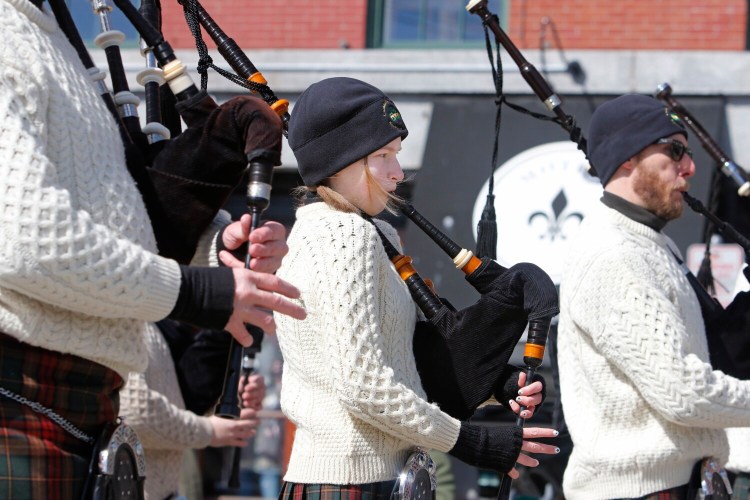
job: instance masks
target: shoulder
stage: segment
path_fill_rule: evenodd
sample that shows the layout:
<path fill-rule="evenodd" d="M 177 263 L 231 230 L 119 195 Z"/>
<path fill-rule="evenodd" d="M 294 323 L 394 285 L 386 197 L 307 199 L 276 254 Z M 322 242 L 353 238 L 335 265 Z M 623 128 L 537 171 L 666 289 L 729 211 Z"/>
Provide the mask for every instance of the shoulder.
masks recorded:
<path fill-rule="evenodd" d="M 315 203 L 301 207 L 297 210 L 295 223 L 292 230 L 292 235 L 310 237 L 329 244 L 333 241 L 350 242 L 366 240 L 370 240 L 377 235 L 374 225 L 357 214 L 338 211 L 329 207 L 323 203 Z"/>
<path fill-rule="evenodd" d="M 391 244 L 393 244 L 400 252 L 402 251 L 401 238 L 396 229 L 389 223 L 381 219 L 373 219 L 373 221 L 382 234 L 387 237 Z"/>
<path fill-rule="evenodd" d="M 0 68 L 4 74 L 24 71 L 27 79 L 31 77 L 36 78 L 44 74 L 44 56 L 38 52 L 44 49 L 45 37 L 49 36 L 58 30 L 55 20 L 49 12 L 42 12 L 29 2 L 0 2 L 0 16 L 2 20 L 3 42 L 0 46 Z"/>

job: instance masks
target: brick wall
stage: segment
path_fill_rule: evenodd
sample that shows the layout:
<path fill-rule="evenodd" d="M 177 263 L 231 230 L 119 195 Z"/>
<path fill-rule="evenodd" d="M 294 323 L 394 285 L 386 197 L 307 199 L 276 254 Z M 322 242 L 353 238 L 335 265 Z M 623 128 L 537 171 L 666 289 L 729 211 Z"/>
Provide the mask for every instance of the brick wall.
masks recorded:
<path fill-rule="evenodd" d="M 202 0 L 203 6 L 220 27 L 244 49 L 283 48 L 302 48 L 315 49 L 338 48 L 344 43 L 353 48 L 363 48 L 365 44 L 367 17 L 367 0 Z M 174 0 L 162 2 L 163 14 L 163 32 L 174 48 L 194 48 L 194 41 L 186 25 L 181 6 Z M 204 35 L 209 47 L 214 47 L 213 43 Z"/>
<path fill-rule="evenodd" d="M 630 49 L 745 50 L 747 14 L 747 0 L 509 0 L 509 25 L 508 32 L 515 44 L 522 48 L 538 48 L 542 18 L 549 17 L 557 28 L 563 47 L 567 49 Z M 204 6 L 227 34 L 236 40 L 243 49 L 280 48 L 340 48 L 344 43 L 353 48 L 363 48 L 365 43 L 367 16 L 367 0 L 204 0 Z M 175 1 L 162 2 L 165 35 L 175 48 L 194 47 L 192 38 L 185 24 L 180 5 Z M 547 25 L 547 40 L 553 43 L 551 25 Z"/>
<path fill-rule="evenodd" d="M 538 48 L 542 18 L 549 17 L 558 30 L 563 47 L 567 49 L 657 49 L 712 50 L 745 50 L 747 14 L 747 0 L 742 0 L 509 0 L 509 35 L 519 47 Z M 547 40 L 554 44 L 550 24 L 546 28 Z"/>

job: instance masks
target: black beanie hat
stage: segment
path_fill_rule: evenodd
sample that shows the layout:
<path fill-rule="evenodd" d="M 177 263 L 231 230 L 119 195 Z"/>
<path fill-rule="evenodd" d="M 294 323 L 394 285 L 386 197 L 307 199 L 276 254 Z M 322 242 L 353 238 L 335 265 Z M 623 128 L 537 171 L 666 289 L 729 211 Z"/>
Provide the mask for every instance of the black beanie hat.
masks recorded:
<path fill-rule="evenodd" d="M 385 94 L 370 84 L 351 78 L 337 77 L 323 80 L 310 86 L 297 100 L 291 114 L 288 129 L 288 141 L 297 159 L 299 171 L 306 186 L 317 186 L 325 179 L 391 142 L 398 137 L 404 138 L 409 134 L 397 108 Z"/>
<path fill-rule="evenodd" d="M 676 133 L 682 133 L 687 139 L 687 133 L 681 119 L 662 103 L 651 97 L 635 94 L 626 94 L 609 101 L 599 106 L 592 115 L 588 135 L 588 157 L 604 187 L 621 165 L 647 147 L 662 138 L 668 137 Z"/>

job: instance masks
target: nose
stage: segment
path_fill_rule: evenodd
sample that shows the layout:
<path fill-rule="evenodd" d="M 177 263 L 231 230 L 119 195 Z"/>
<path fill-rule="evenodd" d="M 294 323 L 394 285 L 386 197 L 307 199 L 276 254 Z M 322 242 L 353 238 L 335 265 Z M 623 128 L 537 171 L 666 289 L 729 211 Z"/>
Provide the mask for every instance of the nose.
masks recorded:
<path fill-rule="evenodd" d="M 390 179 L 394 181 L 399 182 L 404 179 L 404 173 L 400 164 L 397 158 L 394 158 L 394 162 L 393 169 L 391 173 Z"/>
<path fill-rule="evenodd" d="M 682 159 L 680 163 L 680 167 L 681 171 L 680 175 L 686 178 L 692 177 L 695 174 L 696 166 L 693 160 L 693 158 L 686 154 L 685 154 Z"/>

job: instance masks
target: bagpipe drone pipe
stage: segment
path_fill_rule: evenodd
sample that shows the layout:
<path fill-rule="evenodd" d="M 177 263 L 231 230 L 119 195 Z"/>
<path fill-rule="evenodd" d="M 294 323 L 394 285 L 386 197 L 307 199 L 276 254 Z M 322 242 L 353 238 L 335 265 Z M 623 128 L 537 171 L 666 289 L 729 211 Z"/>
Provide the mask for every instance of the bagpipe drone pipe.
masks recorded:
<path fill-rule="evenodd" d="M 148 125 L 141 131 L 136 111 L 138 101 L 128 88 L 119 51 L 123 35 L 110 29 L 108 0 L 91 0 L 93 10 L 100 17 L 102 32 L 96 42 L 106 53 L 115 93 L 113 98 L 102 82 L 104 74 L 96 69 L 82 42 L 63 0 L 50 0 L 58 20 L 92 77 L 120 129 L 129 170 L 141 193 L 151 220 L 160 254 L 186 264 L 191 260 L 199 239 L 241 180 L 248 178 L 247 207 L 251 218 L 250 231 L 259 227 L 262 213 L 269 206 L 273 168 L 280 164 L 281 143 L 288 115 L 285 101 L 277 99 L 260 74 L 235 45 L 221 53 L 231 56 L 230 66 L 252 71 L 252 75 L 232 79 L 238 83 L 247 78 L 252 81 L 244 86 L 262 97 L 240 96 L 219 105 L 207 94 L 204 77 L 200 91 L 194 84 L 184 66 L 160 32 L 161 10 L 158 0 L 142 0 L 139 11 L 127 0 L 118 0 L 114 2 L 140 34 L 147 68 L 137 75 L 145 90 Z M 230 341 L 226 370 L 222 372 L 224 384 L 215 414 L 228 418 L 237 418 L 241 414 L 238 388 L 240 377 L 252 371 L 252 357 L 259 351 L 263 333 L 259 328 L 247 326 L 253 338 L 253 345 L 245 351 L 238 342 Z M 222 37 L 232 43 L 196 2 L 191 2 L 191 10 L 199 13 L 212 37 Z M 160 324 L 167 338 L 170 325 Z M 188 127 L 183 132 L 179 122 L 180 117 Z M 245 267 L 249 269 L 251 257 L 245 256 Z M 236 483 L 236 471 L 230 483 Z M 236 452 L 235 469 L 239 462 Z"/>
<path fill-rule="evenodd" d="M 704 216 L 709 224 L 706 239 L 706 251 L 697 277 L 690 280 L 699 299 L 705 324 L 712 366 L 740 379 L 750 379 L 750 338 L 747 334 L 750 330 L 750 292 L 741 292 L 735 296 L 731 303 L 725 308 L 710 294 L 713 289 L 713 276 L 711 270 L 710 247 L 711 233 L 718 233 L 728 241 L 737 243 L 743 250 L 746 262 L 750 260 L 750 240 L 738 231 L 730 224 L 720 219 L 701 202 L 687 193 L 683 193 L 685 201 L 692 210 Z M 671 86 L 666 82 L 658 86 L 655 97 L 663 101 L 673 113 L 677 114 L 697 138 L 704 149 L 716 163 L 722 173 L 731 180 L 738 196 L 747 197 L 750 193 L 750 176 L 725 153 L 715 140 L 689 111 L 686 106 L 674 97 Z M 744 276 L 750 281 L 750 266 L 743 269 Z M 711 190 L 716 188 L 715 182 Z"/>
<path fill-rule="evenodd" d="M 713 278 L 710 255 L 711 233 L 718 233 L 728 241 L 737 243 L 743 250 L 746 262 L 750 261 L 750 240 L 738 231 L 730 224 L 722 220 L 695 198 L 686 193 L 682 193 L 686 202 L 692 210 L 702 215 L 707 219 L 709 226 L 706 237 L 706 250 L 697 278 L 691 281 L 701 304 L 701 308 L 704 319 L 712 364 L 715 368 L 740 379 L 750 379 L 750 338 L 747 334 L 750 330 L 750 292 L 741 292 L 735 296 L 731 303 L 725 308 L 709 293 L 713 290 Z M 673 96 L 672 89 L 668 82 L 658 86 L 655 97 L 665 102 L 669 109 L 678 115 L 700 142 L 703 148 L 715 162 L 721 172 L 729 179 L 736 190 L 736 196 L 743 197 L 750 195 L 750 177 L 744 169 L 736 164 L 684 105 Z M 744 276 L 750 281 L 750 266 L 743 269 Z M 713 182 L 712 191 L 718 186 Z"/>
<path fill-rule="evenodd" d="M 704 317 L 712 364 L 732 375 L 743 378 L 750 378 L 750 339 L 747 335 L 750 318 L 750 293 L 740 294 L 728 308 L 724 309 L 699 284 L 689 271 L 683 266 L 699 299 Z M 534 93 L 555 116 L 540 115 L 510 104 L 501 96 L 500 101 L 517 110 L 537 118 L 557 123 L 569 133 L 570 138 L 583 153 L 587 154 L 587 142 L 574 118 L 563 110 L 562 102 L 535 67 L 528 62 L 500 26 L 497 17 L 488 10 L 486 0 L 471 0 L 466 7 L 467 11 L 480 17 L 486 29 L 492 31 L 498 44 L 503 46 L 518 67 L 523 77 Z M 700 125 L 693 127 L 697 122 L 691 117 L 686 122 L 693 130 L 710 156 L 714 158 L 722 172 L 734 182 L 738 194 L 746 196 L 750 189 L 747 174 L 725 155 Z M 683 193 L 686 202 L 693 210 L 714 222 L 724 235 L 742 245 L 747 256 L 748 251 L 747 240 L 727 224 L 720 220 L 703 207 L 701 203 L 687 193 Z M 502 480 L 499 497 L 505 499 L 509 497 L 510 481 L 506 475 Z M 661 88 L 662 98 L 671 97 L 671 91 Z M 595 166 L 589 165 L 589 174 L 596 176 Z M 683 106 L 679 108 L 684 118 L 689 116 Z M 731 337 L 736 343 L 731 343 L 726 340 Z"/>
<path fill-rule="evenodd" d="M 114 98 L 102 83 L 104 74 L 95 68 L 62 0 L 49 0 L 58 21 L 94 79 L 120 128 L 129 170 L 141 192 L 153 226 L 160 254 L 186 264 L 191 260 L 201 234 L 245 175 L 250 164 L 279 165 L 283 125 L 278 115 L 260 99 L 250 96 L 240 96 L 218 106 L 204 89 L 196 88 L 186 70 L 156 27 L 160 24 L 160 8 L 157 0 L 143 0 L 140 13 L 130 2 L 115 2 L 140 34 L 143 41 L 143 52 L 150 64 L 137 77 L 144 84 L 148 122 L 142 131 L 135 110 L 137 101 L 128 88 L 117 45 L 123 35 L 110 29 L 107 14 L 111 9 L 106 0 L 91 0 L 94 11 L 100 18 L 103 31 L 97 41 L 105 51 L 110 68 Z M 180 130 L 179 117 L 187 124 L 186 130 Z"/>

